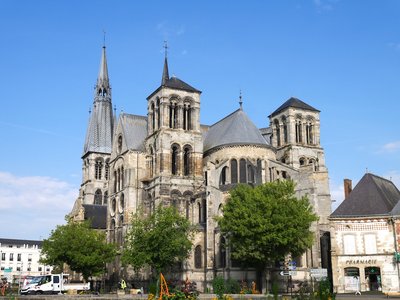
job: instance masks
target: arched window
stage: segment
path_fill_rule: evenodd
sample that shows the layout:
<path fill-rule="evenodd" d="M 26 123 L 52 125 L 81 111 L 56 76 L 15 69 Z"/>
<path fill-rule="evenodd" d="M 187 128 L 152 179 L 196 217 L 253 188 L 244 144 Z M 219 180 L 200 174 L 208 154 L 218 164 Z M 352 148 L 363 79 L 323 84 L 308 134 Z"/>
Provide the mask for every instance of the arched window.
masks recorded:
<path fill-rule="evenodd" d="M 101 205 L 102 203 L 102 196 L 103 198 L 102 191 L 99 189 L 97 189 L 94 196 L 94 204 L 97 205 Z"/>
<path fill-rule="evenodd" d="M 121 167 L 121 189 L 125 188 L 124 187 L 124 167 Z"/>
<path fill-rule="evenodd" d="M 302 125 L 301 120 L 296 120 L 295 126 L 296 128 L 295 127 L 296 133 L 296 143 L 302 143 Z"/>
<path fill-rule="evenodd" d="M 170 102 L 169 109 L 169 127 L 172 128 L 177 128 L 178 124 L 178 105 L 174 102 Z"/>
<path fill-rule="evenodd" d="M 238 183 L 238 182 L 237 161 L 236 159 L 232 159 L 230 163 L 231 164 L 230 168 L 231 166 L 231 183 L 234 184 Z"/>
<path fill-rule="evenodd" d="M 198 245 L 195 247 L 194 260 L 194 265 L 197 269 L 202 267 L 202 249 L 200 245 Z"/>
<path fill-rule="evenodd" d="M 185 146 L 184 148 L 183 159 L 184 175 L 187 176 L 191 174 L 191 147 L 189 146 Z"/>
<path fill-rule="evenodd" d="M 220 255 L 220 266 L 221 268 L 225 268 L 226 266 L 226 245 L 225 238 L 221 236 L 220 239 L 219 249 Z"/>
<path fill-rule="evenodd" d="M 186 198 L 186 202 L 185 206 L 186 204 L 185 210 L 186 208 L 186 219 L 189 219 L 190 213 L 190 196 L 187 200 Z"/>
<path fill-rule="evenodd" d="M 161 126 L 161 116 L 160 109 L 161 111 L 160 105 L 160 101 L 161 100 L 157 99 L 157 128 L 160 128 Z"/>
<path fill-rule="evenodd" d="M 227 177 L 228 167 L 226 166 L 224 167 L 223 168 L 221 172 L 221 177 L 220 184 L 223 185 L 227 184 Z"/>
<path fill-rule="evenodd" d="M 311 118 L 307 123 L 306 126 L 306 143 L 310 145 L 314 144 L 314 135 L 313 128 L 314 126 Z"/>
<path fill-rule="evenodd" d="M 254 171 L 254 167 L 250 164 L 249 163 L 247 167 L 248 169 L 248 173 L 247 171 L 248 175 L 247 173 L 248 177 L 248 182 L 250 183 L 254 183 L 255 181 L 254 175 L 255 177 Z"/>
<path fill-rule="evenodd" d="M 189 105 L 187 112 L 187 128 L 188 130 L 192 130 L 193 126 L 192 125 L 192 109 Z"/>
<path fill-rule="evenodd" d="M 314 171 L 318 170 L 316 168 L 316 163 L 315 159 L 310 159 L 309 161 L 309 165 L 311 165 Z"/>
<path fill-rule="evenodd" d="M 305 164 L 305 158 L 301 157 L 299 160 L 299 162 L 300 166 L 304 166 Z"/>
<path fill-rule="evenodd" d="M 117 192 L 117 182 L 118 180 L 117 173 L 118 172 L 114 171 L 114 193 Z"/>
<path fill-rule="evenodd" d="M 178 173 L 179 164 L 178 159 L 178 155 L 179 149 L 177 145 L 173 145 L 172 147 L 171 156 L 171 171 L 172 175 L 177 175 Z"/>
<path fill-rule="evenodd" d="M 240 158 L 240 168 L 239 166 L 240 174 L 240 183 L 247 183 L 247 179 L 246 172 L 247 172 L 246 165 L 246 160 L 242 158 L 241 160 Z"/>
<path fill-rule="evenodd" d="M 120 191 L 121 187 L 121 173 L 119 168 L 117 171 L 117 191 Z"/>
<path fill-rule="evenodd" d="M 111 212 L 113 215 L 116 211 L 116 200 L 114 197 L 112 200 L 111 211 Z"/>
<path fill-rule="evenodd" d="M 151 109 L 150 113 L 151 123 L 150 123 L 152 127 L 152 128 L 153 133 L 156 129 L 155 126 L 156 122 L 155 111 L 155 107 L 154 103 L 151 103 Z"/>
<path fill-rule="evenodd" d="M 120 200 L 120 212 L 123 212 L 125 208 L 125 204 L 124 193 L 121 193 Z"/>
<path fill-rule="evenodd" d="M 288 129 L 287 122 L 285 117 L 282 118 L 283 126 L 283 140 L 286 145 L 288 142 Z"/>
<path fill-rule="evenodd" d="M 187 113 L 188 111 L 187 104 L 184 104 L 183 109 L 183 129 L 186 130 L 188 129 L 187 122 Z"/>
<path fill-rule="evenodd" d="M 275 126 L 276 138 L 278 148 L 280 145 L 281 147 L 281 135 L 279 121 L 277 120 L 275 120 Z"/>
<path fill-rule="evenodd" d="M 123 142 L 122 137 L 120 134 L 118 137 L 118 153 L 121 153 L 122 150 L 122 146 Z"/>
<path fill-rule="evenodd" d="M 109 172 L 110 168 L 109 163 L 109 159 L 107 159 L 105 163 L 105 179 L 108 180 L 109 178 Z"/>
<path fill-rule="evenodd" d="M 97 159 L 95 163 L 95 179 L 100 180 L 102 176 L 102 170 L 103 164 L 101 159 Z"/>
<path fill-rule="evenodd" d="M 115 219 L 113 219 L 111 220 L 110 229 L 110 241 L 111 243 L 115 243 L 115 229 L 116 225 L 115 227 L 116 223 L 115 225 Z"/>
<path fill-rule="evenodd" d="M 189 103 L 186 103 L 183 108 L 183 129 L 186 130 L 190 130 L 192 129 L 191 122 L 192 124 L 191 117 L 191 107 Z"/>
<path fill-rule="evenodd" d="M 108 201 L 108 191 L 106 191 L 104 192 L 103 201 L 103 205 L 107 205 Z"/>

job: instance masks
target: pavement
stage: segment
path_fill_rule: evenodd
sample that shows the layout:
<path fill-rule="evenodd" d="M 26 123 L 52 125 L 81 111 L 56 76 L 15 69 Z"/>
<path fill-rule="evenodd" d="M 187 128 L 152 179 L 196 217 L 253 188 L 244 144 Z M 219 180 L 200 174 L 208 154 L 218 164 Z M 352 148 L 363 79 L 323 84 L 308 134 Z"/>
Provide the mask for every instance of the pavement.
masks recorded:
<path fill-rule="evenodd" d="M 380 293 L 363 293 L 360 295 L 356 295 L 353 293 L 349 294 L 337 294 L 336 297 L 337 300 L 344 299 L 357 299 L 361 300 L 366 299 L 373 300 L 378 299 L 382 300 L 383 299 L 400 299 L 400 295 L 398 296 L 390 296 L 388 297 L 387 295 Z"/>

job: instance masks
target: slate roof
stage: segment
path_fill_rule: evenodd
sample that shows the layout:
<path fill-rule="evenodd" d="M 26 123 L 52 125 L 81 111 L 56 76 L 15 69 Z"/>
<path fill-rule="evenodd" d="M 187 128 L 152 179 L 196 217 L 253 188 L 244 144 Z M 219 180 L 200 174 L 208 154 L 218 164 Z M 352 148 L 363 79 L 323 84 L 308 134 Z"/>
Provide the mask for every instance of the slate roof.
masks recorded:
<path fill-rule="evenodd" d="M 200 91 L 191 86 L 178 78 L 173 76 L 174 77 L 168 78 L 170 79 L 166 81 L 164 85 L 166 87 L 176 89 L 199 93 Z"/>
<path fill-rule="evenodd" d="M 122 130 L 124 134 L 125 147 L 128 149 L 135 150 L 144 151 L 144 141 L 147 136 L 147 117 L 138 115 L 128 114 L 124 113 L 120 115 L 121 121 Z"/>
<path fill-rule="evenodd" d="M 395 207 L 397 207 L 400 199 L 400 192 L 397 188 L 391 181 L 367 172 L 361 179 L 349 195 L 331 215 L 331 218 L 351 217 L 378 216 L 390 215 Z"/>
<path fill-rule="evenodd" d="M 83 204 L 84 212 L 84 219 L 86 220 L 90 220 L 91 222 L 91 228 L 96 229 L 106 229 L 107 210 L 107 206 L 105 205 Z"/>
<path fill-rule="evenodd" d="M 289 99 L 284 103 L 269 116 L 270 117 L 271 117 L 279 113 L 289 107 L 299 108 L 302 109 L 311 111 L 320 112 L 320 111 L 302 101 L 296 98 L 292 97 Z"/>
<path fill-rule="evenodd" d="M 89 124 L 87 130 L 83 153 L 84 155 L 89 152 L 107 153 L 111 153 L 112 147 L 112 138 L 114 126 L 113 125 L 114 120 L 111 102 L 105 101 L 96 101 L 93 106 L 93 110 L 90 117 Z"/>
<path fill-rule="evenodd" d="M 269 145 L 263 137 L 258 129 L 241 108 L 209 127 L 208 131 L 205 134 L 203 151 L 205 152 L 216 147 L 226 145 L 242 145 L 246 144 L 267 146 Z"/>
<path fill-rule="evenodd" d="M 93 108 L 90 117 L 85 139 L 83 155 L 87 154 L 88 152 L 105 153 L 111 153 L 112 147 L 112 140 L 114 128 L 114 116 L 112 108 L 110 89 L 106 56 L 105 47 L 103 47 L 102 55 L 98 77 L 96 87 L 96 92 L 99 88 L 106 89 L 110 95 L 102 96 L 97 95 L 93 104 Z"/>
<path fill-rule="evenodd" d="M 14 239 L 4 238 L 0 238 L 0 243 L 2 246 L 7 245 L 18 245 L 22 246 L 23 245 L 38 245 L 39 249 L 42 245 L 43 241 L 35 240 L 30 240 Z"/>

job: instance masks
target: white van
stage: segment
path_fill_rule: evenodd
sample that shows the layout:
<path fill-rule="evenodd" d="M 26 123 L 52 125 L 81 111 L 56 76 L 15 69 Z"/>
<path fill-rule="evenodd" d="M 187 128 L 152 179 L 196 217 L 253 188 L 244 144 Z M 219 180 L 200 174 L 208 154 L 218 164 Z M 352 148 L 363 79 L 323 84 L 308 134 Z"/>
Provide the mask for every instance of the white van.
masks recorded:
<path fill-rule="evenodd" d="M 26 285 L 22 287 L 21 291 L 21 295 L 34 294 L 59 294 L 65 292 L 69 290 L 84 291 L 90 290 L 90 283 L 68 283 L 68 274 L 51 274 L 49 275 L 37 276 L 31 279 Z"/>

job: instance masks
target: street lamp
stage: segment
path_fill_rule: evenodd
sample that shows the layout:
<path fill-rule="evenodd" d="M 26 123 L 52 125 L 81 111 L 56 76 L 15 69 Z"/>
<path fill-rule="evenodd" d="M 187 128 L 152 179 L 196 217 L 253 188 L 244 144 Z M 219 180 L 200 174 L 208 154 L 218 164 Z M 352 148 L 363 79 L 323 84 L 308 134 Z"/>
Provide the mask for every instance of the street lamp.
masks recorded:
<path fill-rule="evenodd" d="M 23 262 L 21 262 L 20 265 L 19 275 L 18 290 L 18 295 L 22 294 L 21 293 L 21 278 L 23 266 Z"/>

